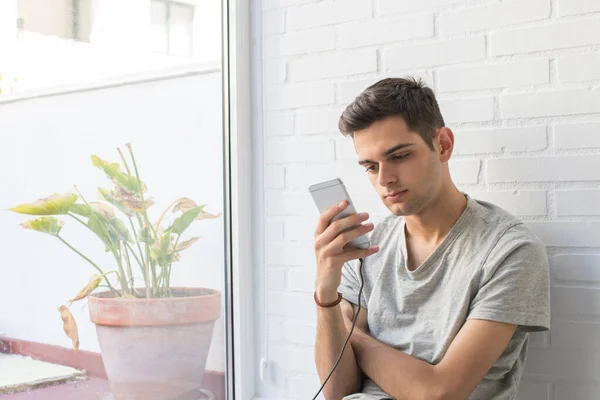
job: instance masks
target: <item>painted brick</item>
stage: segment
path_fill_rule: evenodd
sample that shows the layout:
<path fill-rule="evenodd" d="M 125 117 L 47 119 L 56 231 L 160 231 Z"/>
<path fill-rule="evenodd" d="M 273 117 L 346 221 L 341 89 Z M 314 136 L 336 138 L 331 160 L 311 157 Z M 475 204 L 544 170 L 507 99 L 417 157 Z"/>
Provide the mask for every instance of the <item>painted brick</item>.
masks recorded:
<path fill-rule="evenodd" d="M 468 191 L 471 197 L 492 203 L 517 216 L 541 216 L 546 215 L 547 201 L 546 191 L 500 191 L 496 192 L 484 191 Z"/>
<path fill-rule="evenodd" d="M 338 24 L 344 22 L 359 20 L 371 17 L 373 13 L 372 2 L 361 0 L 347 0 L 343 1 L 325 0 L 317 3 L 291 9 L 287 12 L 287 19 L 288 29 L 295 30 L 303 29 L 320 26 Z"/>
<path fill-rule="evenodd" d="M 594 288 L 570 287 L 560 287 L 552 287 L 552 309 L 553 315 L 570 316 L 579 315 L 600 316 L 600 289 Z"/>
<path fill-rule="evenodd" d="M 316 215 L 312 218 L 306 217 L 286 218 L 284 225 L 284 238 L 289 241 L 309 241 L 312 243 L 314 239 L 314 235 L 318 221 L 318 210 Z"/>
<path fill-rule="evenodd" d="M 453 35 L 482 30 L 507 26 L 532 21 L 544 19 L 548 17 L 550 13 L 550 0 L 514 0 L 500 3 L 493 3 L 480 7 L 466 9 L 452 12 L 442 13 L 440 17 L 440 27 L 442 35 Z"/>
<path fill-rule="evenodd" d="M 525 369 L 525 373 L 531 373 L 549 380 L 570 380 L 576 382 L 592 381 L 597 379 L 597 371 L 595 366 L 600 364 L 600 352 L 563 350 L 555 349 L 549 351 L 537 349 L 532 349 L 529 353 Z M 558 400 L 568 399 L 579 400 L 579 397 L 554 397 Z"/>
<path fill-rule="evenodd" d="M 477 61 L 485 58 L 485 38 L 481 36 L 463 38 L 439 41 L 427 44 L 400 47 L 388 50 L 384 52 L 384 66 L 385 70 L 400 71 L 440 65 L 458 64 L 459 63 Z"/>
<path fill-rule="evenodd" d="M 439 90 L 442 92 L 476 90 L 502 88 L 514 88 L 522 86 L 535 85 L 549 83 L 550 78 L 549 65 L 548 59 L 527 60 L 527 61 L 504 63 L 499 63 L 484 65 L 464 67 L 453 67 L 439 70 Z"/>
<path fill-rule="evenodd" d="M 263 20 L 263 28 L 264 26 L 263 34 L 268 35 L 281 33 L 285 32 L 285 11 L 280 9 L 275 10 L 265 11 L 262 16 Z"/>
<path fill-rule="evenodd" d="M 544 382 L 534 382 L 523 379 L 519 385 L 518 394 L 516 400 L 548 400 L 549 393 L 548 384 Z"/>
<path fill-rule="evenodd" d="M 454 154 L 476 154 L 505 152 L 527 152 L 543 150 L 547 145 L 545 125 L 525 127 L 480 129 L 460 131 L 455 132 L 455 141 Z"/>
<path fill-rule="evenodd" d="M 292 292 L 303 292 L 312 293 L 315 289 L 315 275 L 316 273 L 314 268 L 298 268 L 289 271 L 289 287 Z M 316 266 L 316 260 L 315 263 Z"/>
<path fill-rule="evenodd" d="M 600 180 L 600 168 L 596 168 L 600 163 L 600 156 L 553 156 L 549 157 L 537 157 L 492 159 L 487 161 L 487 182 L 541 182 L 564 181 L 587 181 Z"/>
<path fill-rule="evenodd" d="M 269 10 L 279 8 L 281 8 L 310 3 L 316 2 L 318 0 L 264 0 L 263 4 L 265 10 Z"/>
<path fill-rule="evenodd" d="M 451 159 L 449 163 L 450 172 L 454 182 L 459 183 L 463 183 L 474 184 L 478 182 L 479 173 L 481 165 L 481 160 L 453 160 Z"/>
<path fill-rule="evenodd" d="M 582 55 L 560 58 L 557 61 L 557 65 L 558 77 L 561 82 L 580 82 L 592 80 L 600 80 L 600 54 L 588 54 L 586 55 Z"/>
<path fill-rule="evenodd" d="M 553 264 L 553 272 L 555 280 L 566 281 L 595 282 L 600 282 L 600 255 L 576 254 L 562 254 L 555 256 Z M 598 336 L 599 340 L 600 342 L 600 336 Z"/>
<path fill-rule="evenodd" d="M 559 149 L 575 149 L 596 148 L 600 148 L 600 123 L 581 123 L 577 124 L 573 124 L 557 125 L 555 129 L 555 146 Z"/>
<path fill-rule="evenodd" d="M 568 15 L 580 14 L 587 13 L 596 12 L 600 11 L 600 3 L 596 0 L 559 0 L 558 7 L 559 5 L 559 15 L 563 16 Z"/>
<path fill-rule="evenodd" d="M 546 246 L 573 247 L 600 247 L 600 222 L 590 221 L 553 221 L 549 222 L 528 222 L 527 224 L 538 237 L 544 242 Z"/>
<path fill-rule="evenodd" d="M 600 89 L 594 90 L 575 90 L 548 91 L 535 93 L 513 94 L 503 94 L 500 96 L 502 115 L 505 119 L 516 118 L 523 118 L 561 116 L 595 113 L 600 112 Z"/>
<path fill-rule="evenodd" d="M 333 104 L 335 100 L 335 92 L 333 83 L 304 83 L 302 84 L 296 84 L 272 86 L 266 90 L 265 97 L 265 107 L 267 111 L 276 110 L 294 109 L 299 107 L 318 106 Z"/>
<path fill-rule="evenodd" d="M 552 322 L 551 337 L 552 346 L 556 348 L 565 349 L 586 350 L 586 349 L 600 351 L 600 324 L 592 322 L 581 322 L 561 320 L 557 320 Z"/>
<path fill-rule="evenodd" d="M 290 142 L 277 142 L 271 141 L 265 147 L 265 163 L 283 163 L 306 162 L 326 162 L 334 160 L 334 145 L 332 141 Z"/>
<path fill-rule="evenodd" d="M 477 97 L 454 99 L 438 99 L 438 103 L 444 119 L 445 123 L 472 122 L 477 122 L 493 120 L 494 118 L 494 99 L 491 97 Z"/>
<path fill-rule="evenodd" d="M 316 215 L 316 208 L 313 201 L 306 189 L 306 192 L 301 194 L 281 194 L 269 193 L 265 198 L 265 207 L 268 215 L 308 215 L 312 214 Z"/>
<path fill-rule="evenodd" d="M 316 329 L 316 324 L 312 324 L 300 323 L 293 321 L 285 324 L 284 329 L 285 340 L 290 343 L 298 344 L 311 345 L 315 345 Z"/>
<path fill-rule="evenodd" d="M 273 316 L 268 319 L 268 335 L 269 341 L 278 342 L 282 342 L 284 339 L 284 323 L 283 319 L 279 319 Z"/>
<path fill-rule="evenodd" d="M 266 225 L 265 227 L 267 239 L 270 242 L 278 242 L 283 240 L 284 224 L 283 220 L 276 218 L 268 217 L 266 220 Z"/>
<path fill-rule="evenodd" d="M 293 316 L 297 318 L 309 319 L 314 320 L 316 317 L 316 311 L 312 294 L 286 294 L 279 292 L 270 292 L 268 295 L 268 313 L 281 316 Z"/>
<path fill-rule="evenodd" d="M 463 2 L 465 0 L 430 0 L 410 1 L 388 0 L 379 0 L 379 13 L 382 15 L 386 15 L 395 13 L 411 11 L 421 9 L 437 9 L 437 8 Z"/>
<path fill-rule="evenodd" d="M 285 182 L 285 171 L 283 166 L 266 166 L 264 170 L 264 181 L 265 189 L 279 189 L 284 188 Z"/>
<path fill-rule="evenodd" d="M 264 43 L 265 47 L 264 52 L 266 58 L 287 56 L 310 53 L 334 49 L 335 45 L 335 32 L 333 27 L 323 27 L 299 32 L 291 32 L 281 35 L 274 35 L 266 37 Z"/>
<path fill-rule="evenodd" d="M 264 65 L 264 75 L 263 75 L 265 83 L 269 84 L 273 84 L 284 83 L 287 79 L 287 62 L 283 60 L 279 59 L 272 59 L 270 60 L 265 60 Z"/>
<path fill-rule="evenodd" d="M 294 116 L 293 112 L 268 112 L 265 118 L 265 130 L 267 135 L 272 136 L 276 136 L 293 135 L 294 131 Z"/>
<path fill-rule="evenodd" d="M 311 241 L 306 243 L 292 244 L 270 244 L 266 252 L 266 260 L 268 265 L 279 266 L 310 266 L 315 264 L 315 256 L 313 244 Z"/>
<path fill-rule="evenodd" d="M 358 161 L 356 152 L 351 138 L 344 138 L 346 137 L 336 140 L 336 159 L 342 161 L 351 161 L 356 162 Z"/>
<path fill-rule="evenodd" d="M 565 383 L 556 383 L 554 387 L 554 399 L 560 400 L 561 399 L 593 400 L 598 400 L 598 393 L 600 393 L 600 385 L 596 384 L 572 383 L 573 384 Z"/>
<path fill-rule="evenodd" d="M 369 73 L 373 73 L 377 71 L 377 53 L 375 49 L 361 49 L 363 50 L 350 51 L 322 56 L 309 57 L 290 62 L 290 73 L 294 81 L 307 81 L 328 78 Z"/>
<path fill-rule="evenodd" d="M 338 123 L 342 110 L 338 109 L 331 110 L 323 109 L 325 110 L 298 111 L 296 118 L 297 125 L 296 130 L 299 134 L 313 134 L 337 132 L 338 130 Z"/>
<path fill-rule="evenodd" d="M 286 273 L 285 269 L 279 268 L 269 268 L 267 278 L 268 283 L 267 285 L 269 290 L 285 290 L 286 284 Z"/>
<path fill-rule="evenodd" d="M 495 32 L 489 35 L 491 48 L 491 54 L 495 56 L 545 51 L 549 50 L 564 49 L 596 44 L 600 43 L 600 19 L 589 19 L 549 24 L 544 26 L 524 28 Z"/>
<path fill-rule="evenodd" d="M 596 215 L 600 215 L 600 190 L 566 190 L 555 192 L 556 205 L 557 216 L 575 216 Z"/>
<path fill-rule="evenodd" d="M 337 27 L 338 47 L 345 48 L 371 46 L 375 44 L 396 43 L 402 41 L 411 39 L 433 37 L 434 33 L 434 22 L 432 13 L 405 18 L 386 20 L 373 20 L 367 22 L 344 24 Z"/>

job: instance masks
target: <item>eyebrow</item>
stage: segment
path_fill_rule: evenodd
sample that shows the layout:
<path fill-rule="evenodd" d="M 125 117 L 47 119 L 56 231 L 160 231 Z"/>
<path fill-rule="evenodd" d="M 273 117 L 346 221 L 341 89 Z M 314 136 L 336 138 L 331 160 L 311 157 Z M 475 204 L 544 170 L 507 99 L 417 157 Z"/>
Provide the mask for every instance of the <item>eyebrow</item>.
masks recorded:
<path fill-rule="evenodd" d="M 383 154 L 386 158 L 392 154 L 398 150 L 408 147 L 413 146 L 413 144 L 411 143 L 403 143 L 405 144 L 400 144 L 393 147 L 385 151 Z M 361 165 L 368 164 L 375 164 L 376 162 L 372 160 L 366 159 L 365 160 L 361 160 L 357 163 Z"/>

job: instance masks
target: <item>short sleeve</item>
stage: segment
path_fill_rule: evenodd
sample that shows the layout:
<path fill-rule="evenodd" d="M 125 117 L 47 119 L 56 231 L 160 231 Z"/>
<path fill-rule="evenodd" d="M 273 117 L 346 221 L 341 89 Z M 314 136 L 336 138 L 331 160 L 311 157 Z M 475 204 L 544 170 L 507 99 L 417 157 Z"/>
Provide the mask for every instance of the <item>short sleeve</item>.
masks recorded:
<path fill-rule="evenodd" d="M 340 286 L 338 290 L 342 293 L 343 298 L 354 304 L 358 305 L 358 296 L 361 284 L 360 275 L 360 260 L 353 260 L 352 261 L 345 263 L 342 268 L 342 278 Z M 366 309 L 368 307 L 363 288 L 363 293 L 361 297 L 361 302 L 360 306 Z"/>
<path fill-rule="evenodd" d="M 528 332 L 538 332 L 550 329 L 550 284 L 548 259 L 545 247 L 540 241 L 535 240 L 519 241 L 516 237 L 514 241 L 506 241 L 503 247 L 508 250 L 497 249 L 488 259 L 488 268 L 484 268 L 484 281 L 471 303 L 468 319 L 482 319 L 518 325 L 521 330 Z"/>

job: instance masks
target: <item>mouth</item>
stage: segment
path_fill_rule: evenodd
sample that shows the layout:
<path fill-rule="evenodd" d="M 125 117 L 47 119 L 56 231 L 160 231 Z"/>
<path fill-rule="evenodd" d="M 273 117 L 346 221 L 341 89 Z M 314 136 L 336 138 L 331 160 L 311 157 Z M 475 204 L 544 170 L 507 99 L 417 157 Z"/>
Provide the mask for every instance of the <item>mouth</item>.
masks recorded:
<path fill-rule="evenodd" d="M 407 191 L 408 190 L 404 190 L 400 191 L 395 191 L 390 193 L 385 196 L 386 199 L 393 200 L 397 200 L 404 195 Z"/>

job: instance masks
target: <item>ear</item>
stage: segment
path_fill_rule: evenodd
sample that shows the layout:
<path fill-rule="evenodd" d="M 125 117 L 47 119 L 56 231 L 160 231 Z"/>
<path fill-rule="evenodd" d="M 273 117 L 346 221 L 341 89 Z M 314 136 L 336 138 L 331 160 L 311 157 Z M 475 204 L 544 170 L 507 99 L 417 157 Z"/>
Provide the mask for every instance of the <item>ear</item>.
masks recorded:
<path fill-rule="evenodd" d="M 438 130 L 437 136 L 437 144 L 436 149 L 439 153 L 441 162 L 448 162 L 452 154 L 454 146 L 454 135 L 450 128 L 443 127 Z"/>

